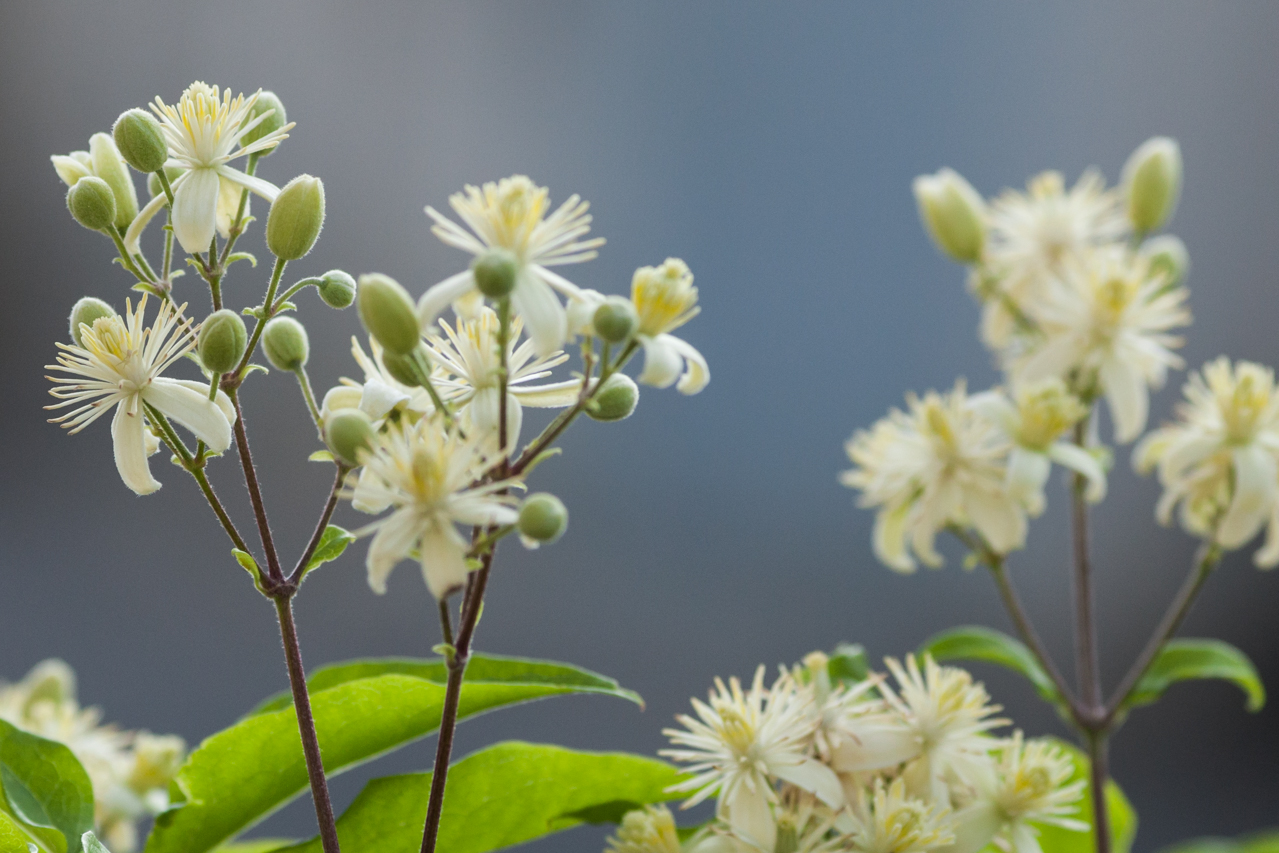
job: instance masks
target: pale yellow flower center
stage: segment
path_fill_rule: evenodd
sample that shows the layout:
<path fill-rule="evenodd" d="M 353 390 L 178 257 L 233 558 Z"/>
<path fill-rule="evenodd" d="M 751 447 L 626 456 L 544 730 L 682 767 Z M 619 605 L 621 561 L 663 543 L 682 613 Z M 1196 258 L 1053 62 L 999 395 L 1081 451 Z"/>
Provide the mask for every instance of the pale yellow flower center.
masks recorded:
<path fill-rule="evenodd" d="M 1269 407 L 1272 388 L 1270 383 L 1259 377 L 1252 371 L 1246 371 L 1247 365 L 1241 365 L 1238 379 L 1228 396 L 1218 393 L 1219 405 L 1226 430 L 1228 442 L 1235 444 L 1247 444 L 1255 435 L 1260 415 Z"/>
<path fill-rule="evenodd" d="M 1094 304 L 1094 315 L 1096 322 L 1096 332 L 1099 337 L 1108 339 L 1120 325 L 1126 312 L 1135 299 L 1140 288 L 1140 282 L 1134 278 L 1125 278 L 1117 276 L 1109 276 L 1096 285 Z"/>
<path fill-rule="evenodd" d="M 85 348 L 99 358 L 125 361 L 135 352 L 134 343 L 122 319 L 118 316 L 109 316 L 96 319 L 91 327 L 91 334 L 83 336 Z"/>
<path fill-rule="evenodd" d="M 950 414 L 940 398 L 930 397 L 924 401 L 923 420 L 928 434 L 934 446 L 943 457 L 957 457 L 959 453 L 959 443 Z"/>
<path fill-rule="evenodd" d="M 1087 414 L 1087 408 L 1073 395 L 1068 392 L 1061 380 L 1054 380 L 1018 393 L 1017 401 L 1020 417 L 1019 429 L 1016 438 L 1021 445 L 1040 452 L 1044 451 L 1064 432 Z"/>
<path fill-rule="evenodd" d="M 517 253 L 522 257 L 526 253 L 529 237 L 542 220 L 548 204 L 547 189 L 538 186 L 525 176 L 515 176 L 484 186 L 484 214 L 494 230 L 496 244 Z"/>
<path fill-rule="evenodd" d="M 632 298 L 638 317 L 639 333 L 647 335 L 658 335 L 680 326 L 696 313 L 697 289 L 692 285 L 693 277 L 684 263 L 675 259 L 670 259 L 660 266 L 639 268 L 634 275 L 632 287 Z"/>
<path fill-rule="evenodd" d="M 411 484 L 410 492 L 423 503 L 432 503 L 445 493 L 445 465 L 441 454 L 429 448 L 415 447 L 412 452 L 410 463 Z"/>

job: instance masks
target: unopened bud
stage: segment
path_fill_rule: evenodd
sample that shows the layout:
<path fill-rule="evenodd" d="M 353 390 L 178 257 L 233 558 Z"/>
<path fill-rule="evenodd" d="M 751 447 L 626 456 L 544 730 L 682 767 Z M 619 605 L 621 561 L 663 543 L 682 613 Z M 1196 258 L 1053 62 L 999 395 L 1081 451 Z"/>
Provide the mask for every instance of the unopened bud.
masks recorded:
<path fill-rule="evenodd" d="M 933 175 L 920 175 L 913 181 L 913 188 L 921 219 L 931 238 L 942 251 L 961 263 L 972 264 L 980 260 L 983 251 L 986 231 L 985 220 L 985 206 L 981 197 L 963 177 L 949 168 L 943 168 Z"/>
<path fill-rule="evenodd" d="M 110 186 L 101 178 L 90 176 L 81 178 L 69 189 L 66 200 L 68 208 L 77 222 L 90 230 L 100 231 L 112 226 L 116 217 L 116 201 Z"/>
<path fill-rule="evenodd" d="M 476 258 L 472 264 L 472 271 L 478 288 L 485 296 L 496 300 L 507 296 L 514 290 L 518 269 L 518 261 L 514 254 L 508 250 L 494 247 L 487 250 Z"/>
<path fill-rule="evenodd" d="M 248 145 L 281 128 L 287 123 L 285 108 L 280 100 L 273 92 L 263 91 L 258 96 L 246 121 L 250 121 L 270 110 L 272 114 L 265 118 L 241 138 L 241 145 Z M 257 153 L 259 157 L 266 156 L 275 151 L 277 146 L 273 146 Z"/>
<path fill-rule="evenodd" d="M 1123 185 L 1127 194 L 1129 218 L 1138 233 L 1144 234 L 1158 229 L 1172 216 L 1178 200 L 1182 177 L 1182 161 L 1177 141 L 1167 137 L 1153 137 L 1139 146 L 1128 159 L 1123 170 Z"/>
<path fill-rule="evenodd" d="M 116 316 L 117 312 L 106 302 L 98 298 L 85 296 L 74 305 L 69 318 L 70 334 L 76 345 L 83 346 L 82 336 L 80 330 L 81 325 L 92 327 L 95 320 L 105 317 Z"/>
<path fill-rule="evenodd" d="M 359 279 L 356 299 L 359 316 L 367 331 L 379 342 L 386 351 L 394 354 L 407 355 L 416 349 L 420 341 L 420 332 L 416 310 L 411 299 L 402 286 L 388 276 L 374 273 L 362 275 Z"/>
<path fill-rule="evenodd" d="M 329 306 L 336 309 L 344 309 L 354 303 L 356 291 L 356 281 L 352 276 L 341 270 L 330 270 L 324 274 L 321 281 L 317 287 L 321 299 Z"/>
<path fill-rule="evenodd" d="M 277 369 L 295 371 L 304 366 L 309 358 L 309 341 L 305 328 L 296 320 L 290 317 L 277 317 L 267 322 L 262 339 L 264 349 L 269 360 Z"/>
<path fill-rule="evenodd" d="M 586 406 L 586 412 L 592 419 L 603 422 L 620 421 L 630 416 L 634 411 L 638 402 L 639 390 L 635 382 L 628 376 L 622 373 L 615 373 L 603 382 Z"/>
<path fill-rule="evenodd" d="M 321 417 L 327 419 L 329 415 L 341 409 L 359 408 L 362 397 L 362 388 L 345 385 L 339 385 L 330 389 L 324 395 L 321 406 Z"/>
<path fill-rule="evenodd" d="M 542 492 L 530 495 L 524 500 L 520 508 L 518 523 L 519 530 L 523 537 L 537 543 L 551 543 L 558 539 L 566 530 L 568 522 L 568 512 L 561 500 L 549 493 Z"/>
<path fill-rule="evenodd" d="M 1162 274 L 1165 278 L 1165 286 L 1175 286 L 1183 281 L 1188 271 L 1190 262 L 1187 249 L 1182 241 L 1174 235 L 1161 235 L 1145 242 L 1141 248 L 1141 252 L 1148 260 L 1151 275 Z"/>
<path fill-rule="evenodd" d="M 419 365 L 425 363 L 425 358 L 418 354 L 424 351 L 420 345 L 416 351 L 405 355 L 394 353 L 384 350 L 382 354 L 382 363 L 389 375 L 401 384 L 410 387 L 416 387 L 422 384 L 421 372 Z"/>
<path fill-rule="evenodd" d="M 629 299 L 618 296 L 610 296 L 596 310 L 593 317 L 593 327 L 597 335 L 609 343 L 617 344 L 626 341 L 634 332 L 638 323 L 638 317 L 634 306 Z"/>
<path fill-rule="evenodd" d="M 228 309 L 221 309 L 209 315 L 202 324 L 198 334 L 197 349 L 201 362 L 210 373 L 221 375 L 234 370 L 243 356 L 247 346 L 247 332 L 244 322 L 238 314 Z"/>
<path fill-rule="evenodd" d="M 104 133 L 97 133 L 90 137 L 90 157 L 94 175 L 105 181 L 113 192 L 116 204 L 115 223 L 121 230 L 126 229 L 139 212 L 136 191 L 131 175 L 124 160 L 111 137 Z"/>
<path fill-rule="evenodd" d="M 360 450 L 370 450 L 373 439 L 373 429 L 370 417 L 358 408 L 343 408 L 335 411 L 327 417 L 324 423 L 326 441 L 333 454 L 348 465 L 360 464 Z"/>
<path fill-rule="evenodd" d="M 88 152 L 78 151 L 68 155 L 52 155 L 51 161 L 60 179 L 68 186 L 72 186 L 82 178 L 92 175 Z"/>
<path fill-rule="evenodd" d="M 271 206 L 266 225 L 266 240 L 268 247 L 277 258 L 290 261 L 300 259 L 310 252 L 322 229 L 325 213 L 325 198 L 323 185 L 320 179 L 304 174 L 295 178 L 284 186 Z"/>
<path fill-rule="evenodd" d="M 112 138 L 124 160 L 135 169 L 144 173 L 152 173 L 162 168 L 168 157 L 168 149 L 159 123 L 150 112 L 140 109 L 132 109 L 120 115 L 113 128 Z"/>
<path fill-rule="evenodd" d="M 163 186 L 157 174 L 154 172 L 148 176 L 147 185 L 149 196 L 153 198 L 163 193 Z M 174 166 L 166 166 L 163 171 L 166 177 L 171 185 L 185 170 L 180 167 Z"/>

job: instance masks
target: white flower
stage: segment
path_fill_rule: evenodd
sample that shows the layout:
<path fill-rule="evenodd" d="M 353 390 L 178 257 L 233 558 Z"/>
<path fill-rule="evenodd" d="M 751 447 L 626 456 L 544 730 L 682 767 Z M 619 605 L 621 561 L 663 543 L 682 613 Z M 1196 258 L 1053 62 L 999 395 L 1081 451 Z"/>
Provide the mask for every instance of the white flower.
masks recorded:
<path fill-rule="evenodd" d="M 260 91 L 247 98 L 241 94 L 233 99 L 230 89 L 221 94 L 219 88 L 197 81 L 185 90 L 176 106 L 165 105 L 158 97 L 151 107 L 159 119 L 171 156 L 166 165 L 179 167 L 186 170 L 173 181 L 174 204 L 171 217 L 174 234 L 185 251 L 192 253 L 208 250 L 219 224 L 220 197 L 234 198 L 238 207 L 238 188 L 246 188 L 272 203 L 280 189 L 265 180 L 246 174 L 228 164 L 234 159 L 274 147 L 286 138 L 293 122 L 246 145 L 241 144 L 243 137 L 273 113 L 269 110 L 256 117 L 251 115 Z M 151 218 L 167 204 L 167 196 L 161 193 L 151 200 L 129 227 L 125 242 L 130 251 L 136 251 L 141 233 Z M 229 201 L 221 204 L 224 220 Z"/>
<path fill-rule="evenodd" d="M 140 495 L 156 491 L 161 485 L 149 471 L 144 402 L 188 429 L 218 454 L 229 448 L 236 413 L 227 395 L 219 390 L 215 401 L 208 400 L 208 383 L 171 379 L 160 375 L 195 346 L 195 331 L 181 313 L 185 305 L 175 309 L 170 301 L 162 301 L 152 326 L 142 325 L 148 295 L 143 295 L 135 311 L 127 301 L 126 317 L 113 316 L 96 319 L 92 327 L 81 325 L 82 346 L 56 344 L 63 352 L 57 356 L 58 365 L 47 365 L 46 369 L 68 373 L 72 377 L 47 377 L 58 385 L 49 392 L 63 402 L 45 408 L 54 409 L 75 405 L 72 411 L 52 420 L 77 433 L 115 406 L 112 430 L 116 466 L 126 485 Z"/>
<path fill-rule="evenodd" d="M 697 302 L 697 289 L 692 286 L 693 276 L 686 264 L 678 258 L 668 258 L 661 266 L 637 268 L 632 281 L 632 299 L 638 318 L 636 338 L 644 348 L 645 364 L 638 381 L 661 388 L 668 387 L 678 379 L 677 390 L 688 395 L 695 394 L 704 389 L 710 380 L 708 365 L 701 353 L 685 341 L 668 333 L 688 322 L 700 312 Z"/>
<path fill-rule="evenodd" d="M 1006 484 L 1008 494 L 1025 506 L 1031 516 L 1040 516 L 1045 506 L 1044 489 L 1053 461 L 1082 475 L 1088 480 L 1087 498 L 1093 502 L 1103 500 L 1106 490 L 1105 473 L 1097 459 L 1085 449 L 1059 437 L 1088 414 L 1088 410 L 1078 398 L 1070 393 L 1061 379 L 1054 377 L 1023 385 L 1016 389 L 1012 400 L 999 388 L 972 397 L 973 406 L 1001 429 L 1013 446 L 1008 458 Z"/>
<path fill-rule="evenodd" d="M 1134 465 L 1144 474 L 1157 465 L 1164 491 L 1156 511 L 1161 523 L 1170 524 L 1173 508 L 1180 504 L 1180 521 L 1187 531 L 1231 550 L 1243 546 L 1268 524 L 1266 545 L 1253 557 L 1258 566 L 1269 568 L 1279 563 L 1279 398 L 1272 369 L 1242 360 L 1233 365 L 1224 356 L 1204 366 L 1201 373 L 1192 373 L 1184 388 L 1185 401 L 1177 407 L 1178 421 L 1148 434 L 1133 452 Z"/>
<path fill-rule="evenodd" d="M 384 365 L 382 346 L 373 338 L 369 339 L 371 356 L 365 352 L 357 339 L 352 336 L 352 355 L 364 372 L 364 383 L 357 383 L 347 379 L 342 380 L 345 386 L 359 388 L 361 393 L 358 405 L 375 422 L 383 418 L 394 409 L 401 408 L 419 416 L 432 414 L 435 408 L 428 392 L 423 387 L 405 385 L 391 375 Z M 432 376 L 433 381 L 440 377 Z"/>
<path fill-rule="evenodd" d="M 624 816 L 615 835 L 609 838 L 606 853 L 683 853 L 677 833 L 673 816 L 667 807 L 659 804 L 629 811 Z"/>
<path fill-rule="evenodd" d="M 900 776 L 887 785 L 882 778 L 876 778 L 869 793 L 864 790 L 854 808 L 853 825 L 849 840 L 851 848 L 862 853 L 921 853 L 949 844 L 954 840 L 953 825 L 946 806 L 931 805 L 908 795 L 904 780 Z"/>
<path fill-rule="evenodd" d="M 933 546 L 936 534 L 949 525 L 975 528 L 991 548 L 1002 554 L 1023 547 L 1027 524 L 1023 507 L 1005 492 L 1005 459 L 1010 447 L 997 428 L 973 409 L 968 400 L 964 383 L 961 379 L 947 395 L 929 391 L 922 400 L 908 394 L 909 413 L 894 409 L 870 429 L 857 432 L 846 445 L 847 454 L 857 467 L 841 474 L 841 482 L 862 492 L 861 507 L 879 507 L 873 537 L 874 554 L 889 567 L 902 572 L 914 571 L 916 565 L 910 550 L 929 566 L 938 567 L 944 562 Z"/>
<path fill-rule="evenodd" d="M 687 771 L 694 776 L 669 790 L 695 792 L 683 806 L 688 808 L 718 793 L 718 815 L 730 825 L 735 835 L 766 850 L 772 850 L 777 828 L 769 806 L 778 800 L 773 780 L 779 779 L 816 794 L 826 804 L 837 807 L 843 804 L 843 793 L 836 774 L 810 754 L 817 720 L 813 713 L 811 693 L 800 688 L 789 674 L 783 673 L 769 690 L 763 686 L 764 666 L 758 668 L 749 692 L 743 693 L 739 680 L 731 678 L 727 687 L 717 678 L 708 704 L 692 699 L 698 719 L 682 714 L 676 718 L 687 730 L 667 729 L 662 732 L 681 748 L 664 750 L 660 753 L 677 761 L 694 762 Z"/>
<path fill-rule="evenodd" d="M 467 431 L 496 440 L 499 430 L 501 359 L 499 353 L 500 322 L 496 313 L 485 305 L 474 320 L 458 321 L 455 329 L 445 321 L 438 323 L 444 334 L 428 334 L 426 346 L 431 359 L 442 372 L 435 386 L 442 399 L 451 404 L 460 416 Z M 527 340 L 517 346 L 523 327 L 522 319 L 516 316 L 509 326 L 507 348 L 507 447 L 516 447 L 522 424 L 522 407 L 566 407 L 577 401 L 582 382 L 573 380 L 537 385 L 531 383 L 550 375 L 551 369 L 567 360 L 567 355 L 559 351 L 536 358 L 532 341 Z"/>
<path fill-rule="evenodd" d="M 385 593 L 387 577 L 398 562 L 415 554 L 419 558 L 426 583 L 434 596 L 439 599 L 466 582 L 468 541 L 457 531 L 456 524 L 483 526 L 513 524 L 519 519 L 511 496 L 499 493 L 518 485 L 516 481 L 504 480 L 473 487 L 497 460 L 487 460 L 476 438 L 465 438 L 455 430 L 445 431 L 430 418 L 422 418 L 414 424 L 391 424 L 379 438 L 377 446 L 361 460 L 365 469 L 352 496 L 354 508 L 373 514 L 394 507 L 394 512 L 360 530 L 361 535 L 375 531 L 366 562 L 370 587 L 379 594 Z"/>
<path fill-rule="evenodd" d="M 1164 274 L 1151 274 L 1148 259 L 1127 251 L 1100 251 L 1065 262 L 1063 272 L 1034 307 L 1035 318 L 1044 335 L 1043 342 L 1015 361 L 1012 372 L 1022 382 L 1056 376 L 1069 380 L 1072 373 L 1078 374 L 1078 382 L 1089 383 L 1095 380 L 1106 397 L 1114 424 L 1116 441 L 1127 444 L 1145 429 L 1149 403 L 1148 386 L 1160 387 L 1169 367 L 1180 367 L 1183 361 L 1170 350 L 1183 342 L 1169 331 L 1190 324 L 1190 313 L 1183 304 L 1189 292 L 1180 287 L 1167 288 Z"/>
<path fill-rule="evenodd" d="M 534 184 L 527 176 L 518 175 L 478 187 L 468 185 L 463 192 L 450 196 L 450 205 L 470 230 L 468 231 L 429 206 L 425 210 L 435 223 L 431 230 L 445 243 L 478 256 L 490 248 L 501 248 L 514 254 L 518 267 L 515 285 L 510 297 L 512 307 L 525 321 L 536 352 L 544 357 L 559 348 L 568 337 L 566 313 L 555 291 L 572 298 L 578 291 L 578 287 L 552 271 L 548 267 L 587 261 L 597 256 L 596 248 L 604 243 L 603 238 L 582 239 L 590 230 L 589 204 L 574 195 L 547 217 L 549 204 L 547 190 Z M 473 313 L 479 292 L 469 268 L 429 288 L 418 303 L 419 315 L 424 328 L 432 324 L 446 306 L 469 297 L 470 309 L 463 302 L 463 313 Z"/>

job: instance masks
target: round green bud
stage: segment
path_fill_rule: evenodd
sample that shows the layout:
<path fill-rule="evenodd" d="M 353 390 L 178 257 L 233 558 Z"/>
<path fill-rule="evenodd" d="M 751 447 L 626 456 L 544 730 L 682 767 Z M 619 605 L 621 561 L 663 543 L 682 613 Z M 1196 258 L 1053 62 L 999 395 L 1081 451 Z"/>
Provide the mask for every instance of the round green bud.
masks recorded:
<path fill-rule="evenodd" d="M 541 543 L 550 543 L 555 541 L 565 532 L 568 522 L 568 512 L 561 500 L 550 493 L 541 492 L 530 495 L 522 502 L 519 513 L 518 527 L 521 534 L 531 540 Z"/>
<path fill-rule="evenodd" d="M 245 325 L 239 314 L 227 309 L 221 309 L 209 315 L 201 325 L 197 340 L 197 350 L 203 366 L 212 373 L 220 375 L 234 370 L 243 356 L 247 346 L 247 333 Z"/>
<path fill-rule="evenodd" d="M 263 347 L 269 360 L 277 369 L 295 371 L 304 366 L 309 358 L 309 341 L 305 328 L 296 320 L 290 317 L 277 317 L 267 322 L 262 339 Z"/>
<path fill-rule="evenodd" d="M 483 295 L 496 300 L 507 296 L 514 290 L 518 269 L 518 260 L 512 252 L 501 248 L 491 248 L 475 258 L 471 266 L 477 287 Z"/>
<path fill-rule="evenodd" d="M 384 350 L 382 354 L 382 363 L 388 374 L 398 382 L 409 387 L 417 387 L 421 385 L 420 373 L 415 353 L 399 354 Z M 423 349 L 419 345 L 419 351 Z"/>
<path fill-rule="evenodd" d="M 136 191 L 131 174 L 121 154 L 111 136 L 104 133 L 95 133 L 90 138 L 90 157 L 94 175 L 105 181 L 112 190 L 116 205 L 115 224 L 124 231 L 138 214 L 138 205 Z"/>
<path fill-rule="evenodd" d="M 596 392 L 586 407 L 586 412 L 592 419 L 603 422 L 611 422 L 623 420 L 633 413 L 638 403 L 639 389 L 635 382 L 627 375 L 620 373 L 615 373 L 606 380 Z"/>
<path fill-rule="evenodd" d="M 1188 271 L 1190 262 L 1187 249 L 1182 241 L 1174 235 L 1161 235 L 1146 241 L 1141 247 L 1140 253 L 1148 259 L 1150 275 L 1165 275 L 1165 286 L 1175 286 L 1183 281 Z"/>
<path fill-rule="evenodd" d="M 116 316 L 117 312 L 106 302 L 98 298 L 85 296 L 74 305 L 69 318 L 70 336 L 77 346 L 84 346 L 80 330 L 81 325 L 92 327 L 96 320 L 105 317 Z"/>
<path fill-rule="evenodd" d="M 140 109 L 133 109 L 121 114 L 113 127 L 113 139 L 124 160 L 135 169 L 144 173 L 154 172 L 162 168 L 168 157 L 168 149 L 159 122 L 150 112 Z"/>
<path fill-rule="evenodd" d="M 263 91 L 258 96 L 249 115 L 246 120 L 250 121 L 268 111 L 273 112 L 242 137 L 241 144 L 246 146 L 282 128 L 287 122 L 286 111 L 281 101 L 273 92 Z M 273 146 L 257 153 L 259 157 L 266 156 L 273 152 L 279 146 Z"/>
<path fill-rule="evenodd" d="M 271 206 L 266 225 L 266 241 L 269 249 L 278 258 L 291 261 L 300 259 L 309 253 L 317 240 L 323 225 L 325 213 L 325 198 L 323 185 L 320 179 L 304 174 L 295 178 L 284 186 Z"/>
<path fill-rule="evenodd" d="M 116 201 L 110 186 L 101 178 L 90 176 L 79 179 L 69 190 L 66 199 L 68 208 L 77 222 L 83 226 L 92 230 L 99 231 L 106 229 L 114 223 L 116 216 Z"/>
<path fill-rule="evenodd" d="M 630 300 L 619 296 L 609 296 L 595 311 L 592 324 L 597 335 L 609 343 L 617 344 L 626 341 L 634 332 L 638 324 L 637 312 Z"/>
<path fill-rule="evenodd" d="M 1155 137 L 1146 141 L 1134 151 L 1124 166 L 1121 180 L 1127 194 L 1129 218 L 1138 234 L 1146 234 L 1158 229 L 1171 217 L 1178 200 L 1182 176 L 1182 161 L 1177 141 L 1167 137 Z"/>
<path fill-rule="evenodd" d="M 352 466 L 360 464 L 359 451 L 371 449 L 374 431 L 369 416 L 359 408 L 341 408 L 329 414 L 324 423 L 325 436 L 327 444 L 336 457 L 347 464 Z"/>
<path fill-rule="evenodd" d="M 329 306 L 336 309 L 344 309 L 354 303 L 356 291 L 356 281 L 352 276 L 341 270 L 330 270 L 323 275 L 321 281 L 317 287 L 321 299 Z"/>
<path fill-rule="evenodd" d="M 984 203 L 980 196 L 962 176 L 950 169 L 944 168 L 932 175 L 921 175 L 914 180 L 913 187 L 921 220 L 932 239 L 941 250 L 957 261 L 967 264 L 979 262 L 983 251 L 986 232 Z"/>
<path fill-rule="evenodd" d="M 148 195 L 152 198 L 163 193 L 163 187 L 156 172 L 152 172 L 148 177 L 147 182 Z M 184 171 L 181 167 L 173 166 L 164 167 L 164 173 L 171 185 Z"/>
<path fill-rule="evenodd" d="M 359 279 L 356 300 L 359 316 L 367 331 L 379 342 L 386 352 L 405 356 L 414 351 L 420 343 L 420 330 L 417 314 L 411 298 L 401 285 L 389 277 L 378 273 L 364 274 Z"/>

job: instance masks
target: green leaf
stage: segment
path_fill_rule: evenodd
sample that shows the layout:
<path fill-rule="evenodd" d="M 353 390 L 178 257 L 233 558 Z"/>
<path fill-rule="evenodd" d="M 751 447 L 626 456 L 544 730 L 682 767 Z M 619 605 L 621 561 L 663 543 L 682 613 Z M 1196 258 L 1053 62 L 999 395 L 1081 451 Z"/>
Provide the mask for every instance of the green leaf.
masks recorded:
<path fill-rule="evenodd" d="M 262 595 L 270 597 L 262 583 L 262 573 L 253 556 L 246 552 L 239 549 L 233 548 L 232 553 L 238 564 L 249 573 L 255 586 Z"/>
<path fill-rule="evenodd" d="M 348 531 L 336 525 L 328 525 L 323 532 L 316 549 L 306 566 L 304 574 L 327 562 L 337 559 L 350 544 L 356 541 L 356 536 Z"/>
<path fill-rule="evenodd" d="M 213 853 L 271 853 L 296 842 L 290 839 L 280 839 L 266 838 L 230 843 L 216 847 Z"/>
<path fill-rule="evenodd" d="M 109 849 L 100 841 L 97 838 L 92 831 L 83 833 L 82 842 L 84 847 L 85 853 L 110 853 Z"/>
<path fill-rule="evenodd" d="M 580 752 L 550 745 L 506 741 L 476 752 L 451 767 L 437 847 L 450 853 L 482 853 L 515 845 L 590 821 L 592 817 L 619 817 L 617 804 L 639 805 L 677 798 L 665 790 L 681 778 L 675 767 L 651 758 L 629 754 Z M 420 849 L 431 776 L 430 772 L 372 779 L 338 821 L 339 840 L 344 853 L 416 853 Z M 279 853 L 318 853 L 322 849 L 318 838 Z"/>
<path fill-rule="evenodd" d="M 861 644 L 839 643 L 829 657 L 827 669 L 832 682 L 837 684 L 846 683 L 859 683 L 865 680 L 869 675 L 870 670 L 867 653 Z"/>
<path fill-rule="evenodd" d="M 314 452 L 308 457 L 308 461 L 319 462 L 334 462 L 334 455 L 329 450 L 320 450 Z"/>
<path fill-rule="evenodd" d="M 49 848 L 34 845 L 31 841 L 30 830 L 24 826 L 2 809 L 0 809 L 0 853 L 38 853 Z"/>
<path fill-rule="evenodd" d="M 1037 825 L 1042 853 L 1092 853 L 1096 849 L 1093 826 L 1093 805 L 1091 791 L 1087 785 L 1090 764 L 1086 755 L 1075 746 L 1052 738 L 1070 757 L 1074 766 L 1074 772 L 1066 784 L 1080 780 L 1085 782 L 1084 797 L 1078 802 L 1078 812 L 1072 816 L 1089 824 L 1088 831 L 1075 831 L 1052 825 Z M 1129 853 L 1137 830 L 1137 816 L 1126 796 L 1112 779 L 1107 783 L 1105 797 L 1110 830 L 1112 853 Z M 987 847 L 983 853 L 998 853 L 995 847 Z"/>
<path fill-rule="evenodd" d="M 13 815 L 23 822 L 36 826 L 56 829 L 64 836 L 68 853 L 79 853 L 82 835 L 93 828 L 94 804 L 92 785 L 85 770 L 67 746 L 20 730 L 6 722 L 0 721 L 0 783 Z"/>
<path fill-rule="evenodd" d="M 1273 830 L 1239 838 L 1204 837 L 1178 843 L 1163 849 L 1160 853 L 1277 853 L 1279 849 L 1279 830 Z"/>
<path fill-rule="evenodd" d="M 240 251 L 242 252 L 236 252 L 228 256 L 225 267 L 228 267 L 237 261 L 246 260 L 250 261 L 251 267 L 256 268 L 258 261 L 252 253 Z"/>
<path fill-rule="evenodd" d="M 1030 650 L 1019 640 L 995 630 L 981 626 L 961 626 L 934 635 L 920 647 L 920 654 L 929 653 L 936 661 L 961 660 L 977 660 L 999 665 L 1019 673 L 1028 679 L 1038 694 L 1048 702 L 1060 706 L 1065 704 L 1052 681 Z"/>
<path fill-rule="evenodd" d="M 294 710 L 288 698 L 270 700 L 233 726 L 209 738 L 191 754 L 177 775 L 175 806 L 158 817 L 145 853 L 202 853 L 234 837 L 308 789 L 308 780 Z M 443 662 L 395 659 L 357 661 L 317 670 L 310 680 L 312 707 L 326 770 L 331 776 L 425 736 L 437 730 L 445 693 Z M 603 693 L 640 701 L 634 693 L 619 688 L 613 680 L 568 665 L 513 659 L 475 657 L 471 662 L 460 698 L 459 719 L 500 707 L 556 695 L 579 693 Z"/>
<path fill-rule="evenodd" d="M 1255 666 L 1242 651 L 1224 641 L 1208 639 L 1173 639 L 1166 642 L 1147 671 L 1123 703 L 1124 709 L 1156 702 L 1168 687 L 1177 682 L 1194 679 L 1221 679 L 1233 682 L 1246 694 L 1246 710 L 1256 713 L 1265 703 L 1265 690 Z"/>

